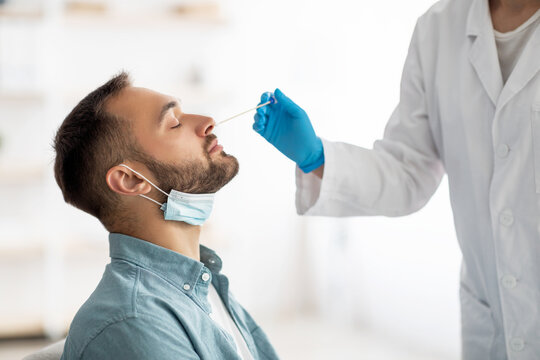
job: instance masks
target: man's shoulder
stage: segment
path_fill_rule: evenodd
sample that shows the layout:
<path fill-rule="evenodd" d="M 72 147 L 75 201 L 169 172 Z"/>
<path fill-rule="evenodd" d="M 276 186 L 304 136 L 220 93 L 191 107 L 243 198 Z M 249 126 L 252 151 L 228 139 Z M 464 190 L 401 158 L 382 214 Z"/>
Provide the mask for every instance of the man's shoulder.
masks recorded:
<path fill-rule="evenodd" d="M 129 313 L 119 314 L 102 323 L 100 327 L 91 329 L 84 335 L 70 332 L 65 344 L 62 360 L 107 359 L 130 359 L 171 358 L 172 354 L 180 354 L 184 352 L 190 355 L 189 359 L 193 357 L 194 351 L 188 336 L 180 327 L 171 327 L 169 322 L 163 323 L 152 314 L 138 313 Z"/>
<path fill-rule="evenodd" d="M 66 359 L 79 359 L 83 353 L 99 342 L 102 346 L 109 333 L 114 333 L 117 341 L 129 342 L 129 331 L 138 332 L 149 339 L 164 328 L 176 336 L 183 336 L 183 328 L 176 316 L 189 313 L 189 301 L 181 301 L 183 296 L 177 296 L 173 300 L 173 294 L 182 295 L 177 292 L 170 293 L 171 286 L 159 275 L 128 261 L 117 260 L 107 265 L 101 280 L 95 290 L 78 311 L 71 324 L 65 347 Z"/>
<path fill-rule="evenodd" d="M 136 302 L 134 298 L 135 294 L 134 290 L 137 286 L 137 268 L 127 263 L 112 263 L 107 265 L 104 273 L 99 283 L 94 291 L 77 312 L 70 326 L 68 338 L 66 342 L 65 352 L 69 346 L 73 352 L 80 353 L 88 343 L 108 326 L 116 322 L 120 322 L 128 318 L 133 317 L 136 312 Z"/>

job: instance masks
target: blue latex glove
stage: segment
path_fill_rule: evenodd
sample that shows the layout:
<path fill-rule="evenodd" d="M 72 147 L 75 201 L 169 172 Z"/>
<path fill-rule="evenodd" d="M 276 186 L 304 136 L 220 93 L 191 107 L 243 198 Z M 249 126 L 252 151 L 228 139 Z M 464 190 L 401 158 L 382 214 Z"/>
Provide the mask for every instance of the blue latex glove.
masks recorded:
<path fill-rule="evenodd" d="M 307 173 L 320 167 L 324 162 L 324 154 L 322 141 L 316 135 L 306 112 L 286 96 L 278 89 L 276 89 L 274 95 L 277 102 L 257 109 L 257 113 L 254 117 L 253 129 L 262 136 L 282 153 L 297 164 L 301 170 Z M 268 92 L 261 95 L 261 104 L 270 100 L 272 93 Z"/>

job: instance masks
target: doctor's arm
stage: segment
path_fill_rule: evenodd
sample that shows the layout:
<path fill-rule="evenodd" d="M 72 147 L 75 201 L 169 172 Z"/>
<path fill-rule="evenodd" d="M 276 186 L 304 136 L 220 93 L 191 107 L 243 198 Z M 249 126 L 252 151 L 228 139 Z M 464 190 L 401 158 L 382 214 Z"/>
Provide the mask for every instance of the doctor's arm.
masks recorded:
<path fill-rule="evenodd" d="M 312 173 L 320 179 L 322 179 L 324 174 L 324 162 L 321 166 L 314 170 L 313 171 Z"/>
<path fill-rule="evenodd" d="M 296 203 L 298 214 L 336 216 L 375 215 L 397 216 L 409 214 L 422 208 L 432 196 L 440 183 L 444 170 L 432 136 L 427 107 L 424 78 L 419 50 L 419 34 L 417 25 L 410 45 L 402 76 L 399 102 L 386 126 L 383 138 L 375 142 L 372 150 L 349 144 L 321 140 L 323 152 L 322 160 L 323 168 L 319 165 L 316 173 L 296 170 L 297 190 Z M 316 144 L 306 147 L 311 155 L 318 150 L 315 134 L 302 129 L 312 129 L 309 119 L 300 112 L 294 116 L 288 115 L 292 112 L 279 109 L 279 97 L 278 102 L 267 107 L 256 115 L 254 129 L 282 152 L 298 164 L 297 160 L 283 151 L 286 146 L 294 145 L 294 149 L 303 149 L 305 144 Z M 277 135 L 267 136 L 266 127 L 279 130 Z M 293 125 L 299 123 L 304 126 L 293 128 Z"/>

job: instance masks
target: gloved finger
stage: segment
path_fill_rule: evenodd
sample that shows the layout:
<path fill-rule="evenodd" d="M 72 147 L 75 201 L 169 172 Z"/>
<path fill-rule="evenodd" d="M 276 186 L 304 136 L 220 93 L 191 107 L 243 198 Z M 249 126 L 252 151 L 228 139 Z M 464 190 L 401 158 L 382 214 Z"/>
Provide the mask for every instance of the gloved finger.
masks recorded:
<path fill-rule="evenodd" d="M 266 92 L 261 95 L 261 100 L 260 104 L 267 102 L 268 102 L 273 95 L 271 92 Z"/>
<path fill-rule="evenodd" d="M 261 102 L 257 105 L 260 105 L 269 101 L 273 95 L 271 92 L 266 92 L 261 95 Z M 264 115 L 268 114 L 268 110 L 267 107 L 269 106 L 264 106 L 258 109 L 257 108 L 257 112 L 262 115 Z"/>
<path fill-rule="evenodd" d="M 262 136 L 265 129 L 265 124 L 257 122 L 254 122 L 252 126 L 253 130 L 260 134 Z"/>
<path fill-rule="evenodd" d="M 294 104 L 279 88 L 276 88 L 275 92 L 274 90 L 274 96 L 275 96 L 277 101 L 280 102 L 288 103 L 292 103 Z"/>
<path fill-rule="evenodd" d="M 260 126 L 266 126 L 267 122 L 268 122 L 268 118 L 267 117 L 257 113 L 257 114 L 254 115 L 254 124 L 256 124 Z"/>
<path fill-rule="evenodd" d="M 266 117 L 268 116 L 269 110 L 266 108 L 269 106 L 264 106 L 257 109 L 257 114 L 262 115 L 260 116 Z"/>
<path fill-rule="evenodd" d="M 288 112 L 290 114 L 296 114 L 303 111 L 303 109 L 301 108 L 289 98 L 278 88 L 277 88 L 274 93 L 275 99 L 276 97 L 277 102 L 282 104 L 284 110 Z"/>
<path fill-rule="evenodd" d="M 284 104 L 291 105 L 295 107 L 300 107 L 295 103 L 288 97 L 278 88 L 275 89 L 274 95 L 278 103 L 281 102 Z"/>

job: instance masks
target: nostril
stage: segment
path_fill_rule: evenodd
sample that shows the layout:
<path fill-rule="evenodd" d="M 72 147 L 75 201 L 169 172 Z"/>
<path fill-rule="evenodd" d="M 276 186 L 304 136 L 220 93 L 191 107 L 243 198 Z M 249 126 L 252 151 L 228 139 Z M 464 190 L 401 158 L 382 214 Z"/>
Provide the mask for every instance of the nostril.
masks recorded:
<path fill-rule="evenodd" d="M 205 135 L 208 135 L 213 131 L 214 127 L 215 126 L 211 125 L 207 127 L 205 133 Z"/>

